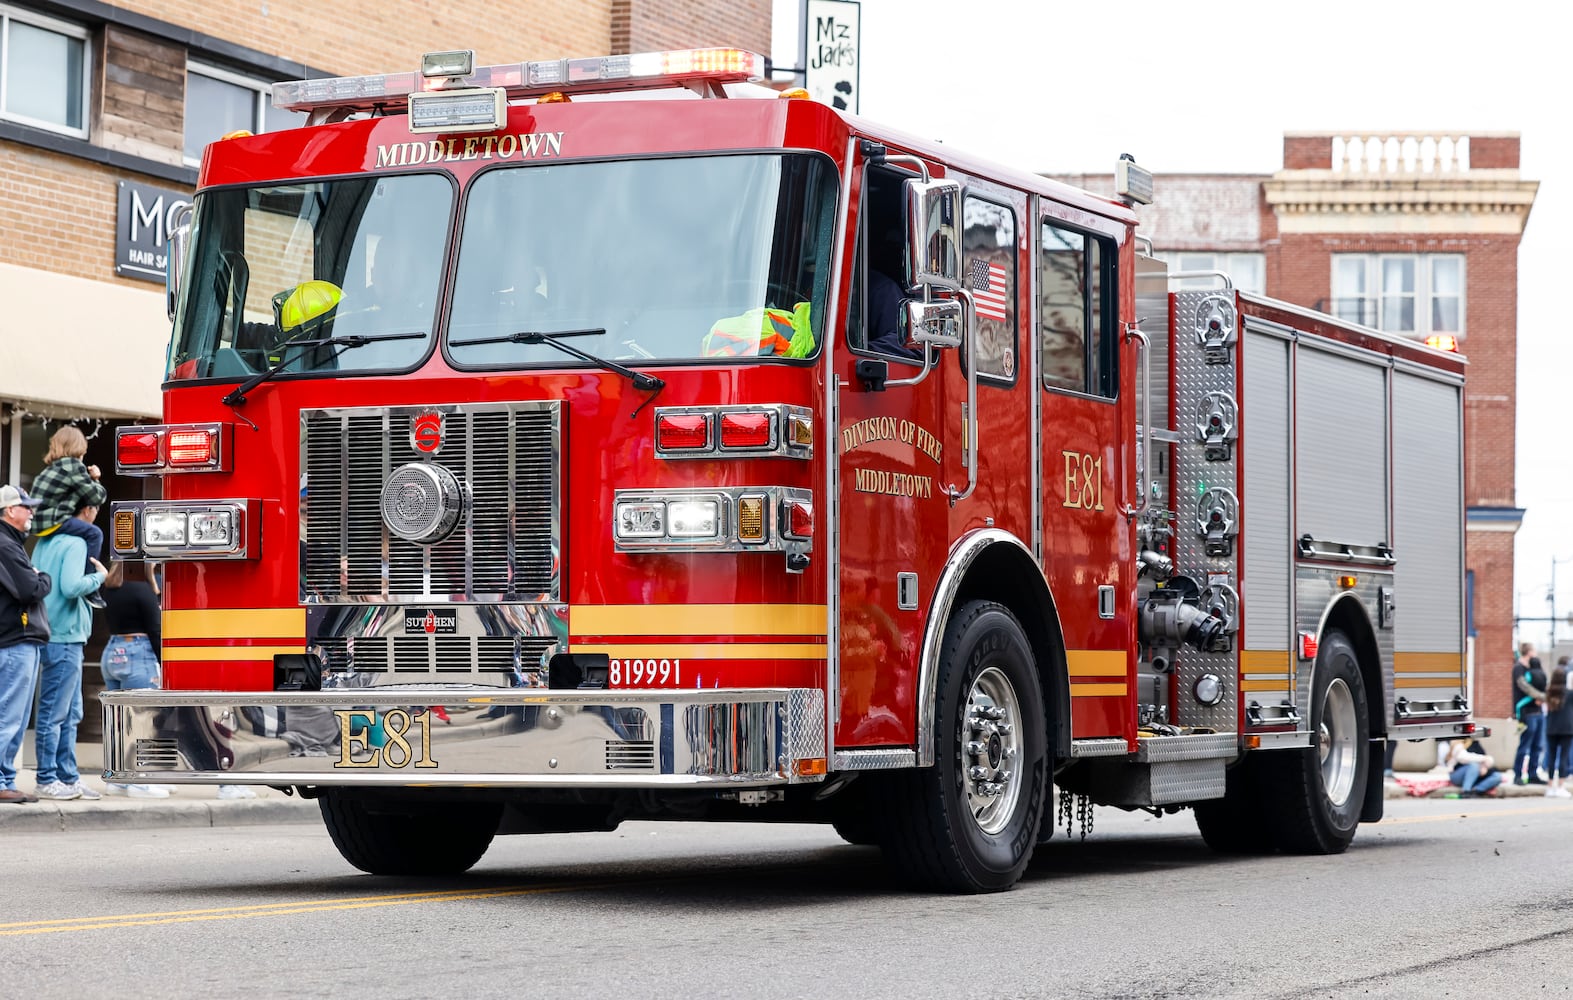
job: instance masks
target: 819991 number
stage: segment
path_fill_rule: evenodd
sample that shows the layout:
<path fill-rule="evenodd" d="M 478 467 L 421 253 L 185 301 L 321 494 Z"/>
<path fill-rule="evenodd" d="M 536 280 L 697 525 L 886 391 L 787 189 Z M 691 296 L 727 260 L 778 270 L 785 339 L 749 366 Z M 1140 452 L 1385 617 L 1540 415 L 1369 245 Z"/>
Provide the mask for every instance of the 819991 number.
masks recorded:
<path fill-rule="evenodd" d="M 614 658 L 609 660 L 608 684 L 613 687 L 635 687 L 642 686 L 653 687 L 676 686 L 681 683 L 681 659 L 620 659 Z"/>

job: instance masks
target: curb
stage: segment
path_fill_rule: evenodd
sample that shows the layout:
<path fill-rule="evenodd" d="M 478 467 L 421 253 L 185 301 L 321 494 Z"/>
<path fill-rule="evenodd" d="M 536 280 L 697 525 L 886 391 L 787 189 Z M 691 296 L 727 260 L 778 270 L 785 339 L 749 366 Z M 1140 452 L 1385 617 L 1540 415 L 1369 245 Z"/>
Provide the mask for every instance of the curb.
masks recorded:
<path fill-rule="evenodd" d="M 279 796 L 252 800 L 158 801 L 156 805 L 108 798 L 92 802 L 43 802 L 0 805 L 0 834 L 20 833 L 94 831 L 113 829 L 143 829 L 244 826 L 249 825 L 321 822 L 318 803 L 294 797 Z"/>

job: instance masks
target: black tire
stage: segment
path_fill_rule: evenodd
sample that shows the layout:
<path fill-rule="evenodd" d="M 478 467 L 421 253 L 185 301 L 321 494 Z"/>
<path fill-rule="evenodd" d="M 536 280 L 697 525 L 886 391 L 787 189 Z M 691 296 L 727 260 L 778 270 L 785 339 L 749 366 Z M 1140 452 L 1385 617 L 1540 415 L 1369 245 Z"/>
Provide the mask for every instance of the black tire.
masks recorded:
<path fill-rule="evenodd" d="M 1359 824 L 1370 770 L 1370 755 L 1368 702 L 1354 646 L 1342 632 L 1330 631 L 1324 634 L 1314 668 L 1310 722 L 1313 746 L 1302 750 L 1273 752 L 1263 760 L 1274 764 L 1270 787 L 1274 793 L 1273 832 L 1278 848 L 1294 854 L 1335 854 L 1343 852 L 1353 840 Z"/>
<path fill-rule="evenodd" d="M 1260 781 L 1262 762 L 1259 753 L 1249 755 L 1228 772 L 1226 779 L 1226 793 L 1224 798 L 1199 802 L 1192 807 L 1196 823 L 1207 846 L 1216 853 L 1227 855 L 1249 855 L 1271 853 L 1276 847 L 1268 822 L 1268 803 L 1264 801 Z"/>
<path fill-rule="evenodd" d="M 935 766 L 890 774 L 880 785 L 885 794 L 880 845 L 888 862 L 913 884 L 926 889 L 963 893 L 1009 890 L 1019 879 L 1032 855 L 1046 803 L 1048 780 L 1046 713 L 1031 648 L 1019 623 L 1005 607 L 993 602 L 973 601 L 960 608 L 949 622 L 941 652 L 935 728 Z M 987 780 L 969 775 L 974 766 L 985 770 Z M 985 792 L 995 786 L 1004 789 L 994 796 Z M 1001 756 L 1014 745 L 1015 758 Z"/>
<path fill-rule="evenodd" d="M 878 825 L 872 817 L 864 816 L 840 815 L 832 817 L 831 824 L 836 833 L 849 844 L 856 846 L 878 846 L 881 835 Z"/>
<path fill-rule="evenodd" d="M 483 856 L 499 827 L 502 804 L 441 802 L 427 803 L 400 802 L 395 805 L 372 804 L 336 790 L 324 790 L 318 802 L 329 836 L 345 860 L 358 869 L 374 875 L 395 876 L 446 876 L 464 873 Z"/>

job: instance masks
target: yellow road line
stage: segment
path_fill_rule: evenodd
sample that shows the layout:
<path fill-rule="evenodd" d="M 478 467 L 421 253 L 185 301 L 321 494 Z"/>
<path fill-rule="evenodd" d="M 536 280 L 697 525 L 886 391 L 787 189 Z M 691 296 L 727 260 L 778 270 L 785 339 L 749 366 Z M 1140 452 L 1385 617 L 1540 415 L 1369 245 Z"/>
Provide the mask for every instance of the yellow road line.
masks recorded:
<path fill-rule="evenodd" d="M 522 887 L 395 894 L 311 901 L 259 904 L 247 906 L 61 919 L 0 924 L 0 936 L 21 936 L 179 923 L 240 919 L 439 902 L 474 900 L 608 888 L 622 883 L 602 882 L 543 887 Z"/>

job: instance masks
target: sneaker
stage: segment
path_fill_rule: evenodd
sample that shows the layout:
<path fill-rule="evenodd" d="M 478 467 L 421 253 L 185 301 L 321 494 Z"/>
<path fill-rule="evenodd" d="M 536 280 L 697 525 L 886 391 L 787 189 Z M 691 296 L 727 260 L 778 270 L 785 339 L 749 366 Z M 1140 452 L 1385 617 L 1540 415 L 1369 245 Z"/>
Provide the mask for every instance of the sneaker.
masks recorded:
<path fill-rule="evenodd" d="M 169 795 L 168 791 L 153 785 L 139 784 L 106 783 L 106 792 L 111 795 L 124 796 L 134 798 L 165 798 Z"/>
<path fill-rule="evenodd" d="M 1526 784 L 1533 785 L 1547 785 L 1547 780 L 1538 776 L 1528 778 Z"/>
<path fill-rule="evenodd" d="M 248 799 L 255 798 L 257 793 L 249 787 L 241 785 L 219 785 L 217 795 L 218 799 Z"/>
<path fill-rule="evenodd" d="M 1573 798 L 1573 791 L 1569 791 L 1566 787 L 1559 787 L 1551 790 L 1555 797 L 1560 798 Z"/>
<path fill-rule="evenodd" d="M 1387 769 L 1382 773 L 1385 780 L 1396 780 L 1395 772 L 1391 769 Z"/>
<path fill-rule="evenodd" d="M 77 791 L 78 795 L 77 797 L 85 801 L 101 800 L 102 795 L 91 787 L 87 786 L 79 779 L 68 787 Z"/>
<path fill-rule="evenodd" d="M 89 606 L 95 609 L 105 609 L 107 606 L 101 594 L 96 591 L 87 595 L 84 599 Z"/>
<path fill-rule="evenodd" d="M 12 788 L 0 789 L 0 803 L 9 803 L 20 804 L 37 802 L 37 798 L 18 789 Z"/>
<path fill-rule="evenodd" d="M 57 780 L 46 784 L 40 784 L 35 791 L 39 799 L 47 799 L 61 801 L 73 800 L 81 797 L 81 793 L 73 786 Z"/>

